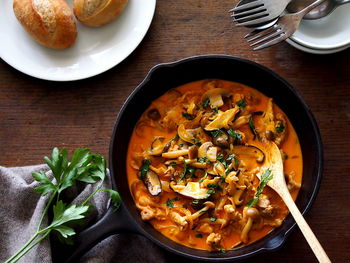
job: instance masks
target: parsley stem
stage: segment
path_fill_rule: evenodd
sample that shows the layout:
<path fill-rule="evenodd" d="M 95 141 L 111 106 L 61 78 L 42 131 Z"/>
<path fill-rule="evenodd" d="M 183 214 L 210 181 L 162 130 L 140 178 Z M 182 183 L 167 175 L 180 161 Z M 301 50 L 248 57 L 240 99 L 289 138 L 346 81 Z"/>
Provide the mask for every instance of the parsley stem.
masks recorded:
<path fill-rule="evenodd" d="M 48 230 L 46 233 L 36 240 L 33 244 L 28 247 L 25 248 L 25 249 L 18 253 L 16 253 L 15 258 L 11 259 L 13 260 L 8 262 L 10 263 L 14 263 L 21 259 L 25 254 L 38 244 L 44 239 L 48 236 L 51 231 L 52 230 Z"/>
<path fill-rule="evenodd" d="M 31 239 L 27 241 L 27 243 L 20 248 L 17 252 L 4 262 L 5 263 L 15 262 L 17 261 L 13 261 L 22 251 L 28 247 L 39 234 L 37 231 L 31 238 Z"/>
<path fill-rule="evenodd" d="M 57 192 L 57 191 L 58 190 L 54 191 L 51 195 L 49 200 L 45 207 L 40 219 L 39 224 L 38 222 L 37 232 L 41 231 L 40 230 L 41 225 L 43 220 L 46 215 L 49 208 Z"/>
<path fill-rule="evenodd" d="M 86 205 L 86 204 L 97 192 L 101 190 L 102 186 L 100 185 L 101 186 L 97 187 L 95 191 L 87 197 L 81 205 L 82 206 Z"/>

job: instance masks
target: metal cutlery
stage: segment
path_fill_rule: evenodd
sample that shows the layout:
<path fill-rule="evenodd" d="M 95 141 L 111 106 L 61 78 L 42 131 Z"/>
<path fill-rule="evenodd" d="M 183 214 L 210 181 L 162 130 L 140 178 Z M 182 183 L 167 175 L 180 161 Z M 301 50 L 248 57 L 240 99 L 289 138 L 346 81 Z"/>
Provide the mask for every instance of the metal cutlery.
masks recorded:
<path fill-rule="evenodd" d="M 313 20 L 321 18 L 326 16 L 333 12 L 336 8 L 344 4 L 349 3 L 350 3 L 350 0 L 327 0 L 315 8 L 313 9 L 302 18 L 308 20 Z M 305 5 L 310 3 L 310 1 L 296 0 L 298 1 L 293 1 L 288 5 L 287 10 L 289 12 L 293 12 L 291 13 L 297 12 L 302 9 Z"/>
<path fill-rule="evenodd" d="M 296 13 L 286 14 L 279 18 L 276 24 L 269 28 L 261 30 L 255 30 L 245 36 L 248 40 L 247 41 L 252 43 L 250 46 L 254 47 L 253 50 L 258 50 L 269 47 L 278 43 L 290 37 L 297 29 L 303 17 L 311 10 L 326 0 L 316 0 L 315 2 L 300 11 Z"/>
<path fill-rule="evenodd" d="M 246 26 L 258 24 L 267 22 L 281 15 L 284 10 L 285 10 L 287 5 L 289 4 L 291 0 L 280 0 L 276 1 L 266 0 L 254 0 L 237 6 L 229 11 L 233 12 L 232 16 L 237 24 L 237 26 Z"/>

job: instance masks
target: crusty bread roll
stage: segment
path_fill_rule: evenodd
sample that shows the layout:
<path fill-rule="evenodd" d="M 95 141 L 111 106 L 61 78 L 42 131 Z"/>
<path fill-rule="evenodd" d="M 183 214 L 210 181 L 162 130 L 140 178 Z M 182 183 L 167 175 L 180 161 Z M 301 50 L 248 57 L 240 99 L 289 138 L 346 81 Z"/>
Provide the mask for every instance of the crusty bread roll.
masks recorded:
<path fill-rule="evenodd" d="M 76 17 L 84 24 L 90 26 L 96 27 L 101 26 L 110 22 L 121 14 L 128 2 L 128 0 L 74 0 L 74 6 L 73 10 Z"/>
<path fill-rule="evenodd" d="M 13 7 L 15 15 L 25 29 L 31 36 L 34 39 L 41 44 L 48 47 L 56 49 L 64 49 L 70 47 L 75 42 L 77 34 L 75 19 L 70 9 L 64 0 L 14 0 Z"/>

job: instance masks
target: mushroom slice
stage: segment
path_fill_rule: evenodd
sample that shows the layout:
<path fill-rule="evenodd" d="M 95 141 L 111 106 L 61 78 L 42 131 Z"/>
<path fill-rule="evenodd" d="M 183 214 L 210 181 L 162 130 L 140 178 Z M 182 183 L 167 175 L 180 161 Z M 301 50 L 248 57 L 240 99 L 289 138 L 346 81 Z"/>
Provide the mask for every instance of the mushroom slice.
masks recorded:
<path fill-rule="evenodd" d="M 210 107 L 213 108 L 220 107 L 224 105 L 224 103 L 222 97 L 229 97 L 230 95 L 230 94 L 227 90 L 220 88 L 213 88 L 215 89 L 211 89 L 205 92 L 202 97 L 202 102 L 206 101 L 208 98 L 210 102 Z"/>
<path fill-rule="evenodd" d="M 207 188 L 201 188 L 199 182 L 189 182 L 185 185 L 187 186 L 181 185 L 177 185 L 174 181 L 170 183 L 170 188 L 174 191 L 184 196 L 189 197 L 195 199 L 205 199 L 209 197 L 208 190 Z"/>
<path fill-rule="evenodd" d="M 207 157 L 207 152 L 210 146 L 211 148 L 213 145 L 213 143 L 211 142 L 206 142 L 204 143 L 199 147 L 198 152 L 198 157 L 200 158 Z"/>
<path fill-rule="evenodd" d="M 162 185 L 157 174 L 151 170 L 148 170 L 148 171 L 143 179 L 148 191 L 152 196 L 156 196 L 160 194 L 162 191 Z"/>
<path fill-rule="evenodd" d="M 231 124 L 239 110 L 239 107 L 235 106 L 235 107 L 224 112 L 220 111 L 219 112 L 213 121 L 210 122 L 205 128 L 205 130 L 210 131 L 217 130 L 222 128 L 229 129 Z"/>
<path fill-rule="evenodd" d="M 195 138 L 194 135 L 187 130 L 186 130 L 184 125 L 182 124 L 181 123 L 178 127 L 178 134 L 179 136 L 182 140 L 193 144 L 195 142 Z"/>
<path fill-rule="evenodd" d="M 265 157 L 264 153 L 258 147 L 251 145 L 238 145 L 233 147 L 232 152 L 233 153 L 237 155 L 241 155 L 250 157 L 255 158 L 257 162 L 263 162 Z"/>
<path fill-rule="evenodd" d="M 150 150 L 146 152 L 150 155 L 161 155 L 164 150 L 166 144 L 164 142 L 165 138 L 161 136 L 156 136 L 153 141 L 151 145 L 151 150 Z"/>

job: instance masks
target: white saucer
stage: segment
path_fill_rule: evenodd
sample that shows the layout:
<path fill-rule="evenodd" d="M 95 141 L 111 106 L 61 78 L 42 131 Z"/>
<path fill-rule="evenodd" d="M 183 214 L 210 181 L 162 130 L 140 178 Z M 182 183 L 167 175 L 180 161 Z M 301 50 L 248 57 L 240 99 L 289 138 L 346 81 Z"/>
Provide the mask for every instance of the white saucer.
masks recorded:
<path fill-rule="evenodd" d="M 293 35 L 290 39 L 299 44 L 307 48 L 311 49 L 324 50 L 328 52 L 332 50 L 344 49 L 349 46 L 350 42 L 350 4 L 347 4 L 340 6 L 329 15 L 323 18 L 315 20 L 302 20 L 302 21 L 298 29 Z"/>
<path fill-rule="evenodd" d="M 302 51 L 313 54 L 331 54 L 339 52 L 344 50 L 350 47 L 350 43 L 349 45 L 334 49 L 312 49 L 308 47 L 306 47 L 296 42 L 291 39 L 286 39 L 286 42 L 292 46 Z"/>
<path fill-rule="evenodd" d="M 154 14 L 156 4 L 156 0 L 130 0 L 127 6 L 120 17 L 111 23 L 99 28 L 92 28 L 85 26 L 78 22 L 78 37 L 76 43 L 71 48 L 64 50 L 55 50 L 44 47 L 33 40 L 24 30 L 14 15 L 12 7 L 12 1 L 7 0 L 2 2 L 2 6 L 0 10 L 0 57 L 10 65 L 20 71 L 34 77 L 47 80 L 62 81 L 67 81 L 83 79 L 99 74 L 115 66 L 125 59 L 128 55 L 132 53 L 142 40 L 148 30 Z M 72 0 L 67 2 L 71 6 Z"/>

